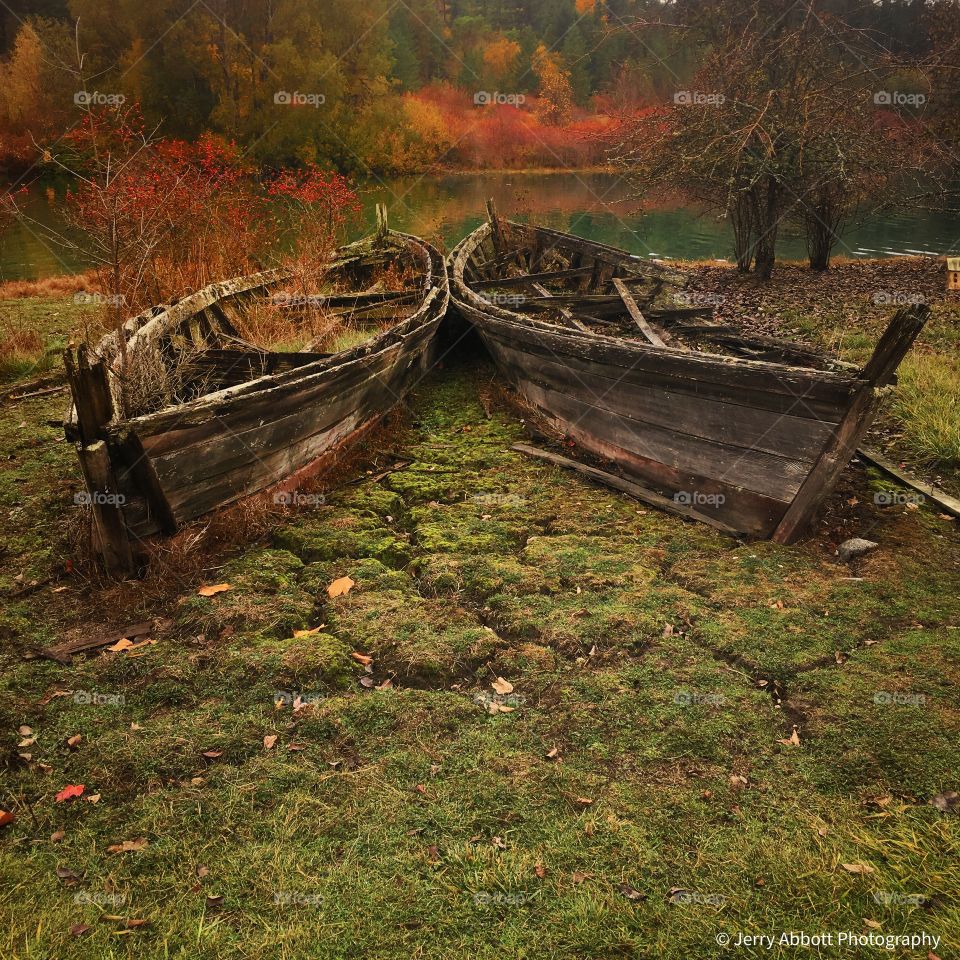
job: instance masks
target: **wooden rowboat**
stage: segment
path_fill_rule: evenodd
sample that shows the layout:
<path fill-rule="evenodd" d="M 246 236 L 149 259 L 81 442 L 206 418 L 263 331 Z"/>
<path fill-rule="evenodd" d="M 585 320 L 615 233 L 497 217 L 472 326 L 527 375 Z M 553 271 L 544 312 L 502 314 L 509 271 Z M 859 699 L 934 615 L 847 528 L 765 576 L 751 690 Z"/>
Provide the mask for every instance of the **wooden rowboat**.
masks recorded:
<path fill-rule="evenodd" d="M 450 256 L 454 306 L 475 326 L 496 363 L 543 422 L 590 453 L 614 464 L 614 484 L 654 503 L 733 533 L 791 543 L 804 532 L 820 503 L 829 494 L 874 417 L 882 391 L 894 381 L 896 369 L 925 323 L 929 308 L 918 306 L 897 312 L 863 370 L 825 359 L 809 349 L 714 322 L 712 306 L 685 289 L 683 275 L 617 249 L 545 228 L 500 219 L 488 203 L 489 220 L 460 243 Z"/>
<path fill-rule="evenodd" d="M 386 212 L 380 209 L 377 234 L 338 250 L 322 277 L 329 295 L 302 298 L 288 293 L 291 273 L 275 269 L 209 286 L 172 305 L 148 310 L 101 340 L 94 350 L 67 351 L 65 359 L 73 401 L 66 422 L 67 436 L 77 447 L 100 545 L 107 567 L 125 572 L 136 564 L 131 542 L 159 533 L 172 533 L 189 520 L 266 488 L 285 489 L 326 464 L 338 450 L 387 412 L 402 398 L 428 363 L 435 334 L 448 306 L 449 292 L 445 261 L 434 247 L 417 238 L 386 229 Z M 294 353 L 259 349 L 239 335 L 244 319 L 266 304 L 272 309 L 316 311 L 361 341 L 348 349 L 325 353 L 315 342 Z M 131 411 L 131 392 L 146 392 L 149 403 L 138 395 Z"/>

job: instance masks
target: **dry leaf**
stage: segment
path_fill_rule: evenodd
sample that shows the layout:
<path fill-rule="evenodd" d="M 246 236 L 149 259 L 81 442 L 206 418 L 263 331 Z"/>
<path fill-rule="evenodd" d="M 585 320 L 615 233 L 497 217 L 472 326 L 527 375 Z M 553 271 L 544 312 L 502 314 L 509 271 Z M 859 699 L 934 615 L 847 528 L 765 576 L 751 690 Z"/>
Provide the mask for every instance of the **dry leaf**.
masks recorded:
<path fill-rule="evenodd" d="M 74 750 L 79 747 L 79 746 L 82 741 L 82 735 L 77 734 L 70 737 L 66 739 L 66 744 L 69 749 Z"/>
<path fill-rule="evenodd" d="M 548 751 L 545 755 L 546 758 L 552 760 L 559 759 L 560 755 L 559 748 L 554 747 Z"/>
<path fill-rule="evenodd" d="M 62 830 L 58 830 L 51 834 L 50 839 L 51 843 L 56 843 L 62 841 L 65 836 L 65 831 Z"/>
<path fill-rule="evenodd" d="M 499 677 L 490 684 L 492 688 L 498 695 L 507 695 L 513 692 L 514 688 L 513 684 L 501 677 Z"/>
<path fill-rule="evenodd" d="M 122 639 L 111 645 L 106 648 L 108 651 L 115 652 L 123 651 L 133 647 L 133 643 L 130 639 L 122 638 Z"/>
<path fill-rule="evenodd" d="M 306 749 L 306 744 L 296 742 L 292 742 L 287 745 L 287 750 L 291 752 L 297 752 L 302 751 Z"/>
<path fill-rule="evenodd" d="M 91 930 L 91 926 L 83 923 L 79 923 L 71 926 L 69 930 L 70 935 L 74 937 L 79 937 Z"/>
<path fill-rule="evenodd" d="M 392 688 L 393 684 L 391 679 L 387 677 L 381 684 L 377 685 L 375 689 L 380 690 L 387 690 Z"/>
<path fill-rule="evenodd" d="M 0 827 L 6 826 L 12 823 L 16 820 L 16 815 L 10 812 L 0 809 Z"/>
<path fill-rule="evenodd" d="M 17 745 L 18 748 L 24 748 L 32 746 L 37 740 L 31 736 L 20 741 Z"/>
<path fill-rule="evenodd" d="M 731 788 L 735 790 L 745 788 L 748 784 L 748 779 L 741 775 L 732 774 L 729 779 L 730 781 Z"/>
<path fill-rule="evenodd" d="M 794 726 L 790 738 L 786 739 L 779 739 L 778 742 L 790 746 L 800 746 L 801 743 L 798 732 L 798 728 Z"/>
<path fill-rule="evenodd" d="M 263 745 L 265 750 L 269 750 L 273 749 L 275 745 L 278 738 L 277 735 L 265 735 L 263 739 Z"/>
<path fill-rule="evenodd" d="M 875 920 L 871 919 L 864 918 L 863 921 L 864 925 L 872 929 L 878 930 L 882 929 L 881 923 Z"/>
<path fill-rule="evenodd" d="M 150 921 L 146 919 L 129 919 L 124 923 L 128 929 L 134 929 L 143 927 L 149 924 Z"/>
<path fill-rule="evenodd" d="M 357 652 L 352 652 L 351 656 L 354 660 L 363 665 L 370 665 L 373 661 L 373 657 Z"/>
<path fill-rule="evenodd" d="M 960 795 L 955 791 L 946 791 L 933 797 L 928 803 L 941 812 L 947 813 L 955 809 L 960 801 Z"/>
<path fill-rule="evenodd" d="M 221 584 L 201 586 L 198 590 L 198 595 L 204 597 L 211 597 L 219 593 L 231 590 L 232 586 L 227 583 L 221 583 Z"/>
<path fill-rule="evenodd" d="M 136 839 L 123 841 L 119 844 L 114 844 L 107 847 L 107 852 L 114 853 L 140 852 L 148 846 L 148 839 L 141 837 Z"/>
<path fill-rule="evenodd" d="M 321 631 L 325 625 L 321 625 L 311 629 L 293 630 L 293 638 L 298 638 L 315 635 Z"/>
<path fill-rule="evenodd" d="M 368 688 L 372 688 L 376 686 L 375 682 L 372 677 L 366 676 L 360 677 L 360 684 L 364 687 Z"/>
<path fill-rule="evenodd" d="M 71 784 L 66 786 L 63 790 L 56 794 L 55 801 L 60 802 L 80 797 L 84 793 L 85 785 L 81 784 L 75 785 Z"/>
<path fill-rule="evenodd" d="M 545 867 L 542 862 L 537 861 L 535 865 L 535 873 L 538 878 L 542 879 L 546 876 L 546 871 Z"/>
<path fill-rule="evenodd" d="M 32 728 L 26 725 L 21 725 L 18 729 L 18 734 L 22 737 L 28 737 L 32 736 L 33 732 Z"/>
<path fill-rule="evenodd" d="M 89 795 L 84 798 L 86 802 L 93 804 L 98 804 L 101 798 L 100 792 L 95 794 Z"/>
<path fill-rule="evenodd" d="M 355 585 L 355 581 L 347 575 L 331 582 L 327 588 L 328 596 L 332 599 L 349 593 Z"/>
<path fill-rule="evenodd" d="M 571 878 L 574 884 L 580 884 L 593 875 L 586 872 L 580 871 L 573 871 Z"/>
<path fill-rule="evenodd" d="M 646 899 L 646 896 L 631 885 L 625 882 L 617 885 L 616 890 L 629 900 L 634 901 L 642 900 Z"/>
<path fill-rule="evenodd" d="M 585 807 L 593 804 L 595 800 L 585 797 L 579 796 L 574 799 L 577 804 Z"/>
<path fill-rule="evenodd" d="M 214 759 L 218 758 L 224 754 L 222 750 L 211 749 L 203 752 L 202 756 L 209 759 Z"/>
<path fill-rule="evenodd" d="M 209 868 L 205 866 L 198 866 L 196 870 L 196 874 L 198 878 L 203 878 L 209 874 Z"/>
<path fill-rule="evenodd" d="M 849 873 L 858 875 L 869 874 L 875 872 L 873 867 L 863 863 L 841 863 L 842 868 Z"/>

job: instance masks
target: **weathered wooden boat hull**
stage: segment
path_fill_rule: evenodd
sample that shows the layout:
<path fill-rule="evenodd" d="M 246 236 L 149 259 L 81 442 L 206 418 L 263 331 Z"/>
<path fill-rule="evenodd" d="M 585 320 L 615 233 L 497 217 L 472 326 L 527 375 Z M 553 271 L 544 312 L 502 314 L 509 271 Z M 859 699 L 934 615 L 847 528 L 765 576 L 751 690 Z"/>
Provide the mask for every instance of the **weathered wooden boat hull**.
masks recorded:
<path fill-rule="evenodd" d="M 552 428 L 676 505 L 678 511 L 734 533 L 791 542 L 803 533 L 818 505 L 831 489 L 874 415 L 879 395 L 922 326 L 926 311 L 905 311 L 894 320 L 865 370 L 854 373 L 834 372 L 693 351 L 605 336 L 581 325 L 558 326 L 492 302 L 480 292 L 497 286 L 497 262 L 530 269 L 558 251 L 571 262 L 569 282 L 579 284 L 581 296 L 553 294 L 569 305 L 588 303 L 591 310 L 613 297 L 590 293 L 620 278 L 643 285 L 660 269 L 621 251 L 556 232 L 504 221 L 481 225 L 451 255 L 452 296 L 456 308 L 475 325 L 494 360 L 529 406 Z M 523 287 L 523 276 L 509 278 L 506 287 Z M 549 299 L 537 297 L 538 310 Z"/>
<path fill-rule="evenodd" d="M 237 382 L 233 365 L 224 366 L 218 375 L 227 386 L 191 401 L 129 419 L 83 412 L 100 393 L 99 407 L 117 409 L 116 388 L 111 375 L 120 361 L 115 339 L 105 338 L 97 357 L 67 363 L 75 400 L 66 431 L 77 444 L 90 494 L 115 494 L 118 517 L 98 517 L 135 539 L 174 531 L 188 521 L 267 488 L 282 489 L 288 477 L 303 477 L 393 408 L 419 379 L 428 364 L 432 343 L 449 301 L 445 259 L 431 246 L 413 237 L 392 233 L 423 257 L 423 293 L 412 315 L 356 347 L 331 355 L 266 354 L 264 358 L 278 372 Z M 262 295 L 284 278 L 271 273 L 202 290 L 160 317 L 180 309 L 183 316 L 174 316 L 172 336 L 204 338 L 221 322 L 228 329 L 240 298 Z M 153 318 L 148 314 L 131 322 L 124 334 L 128 351 Z M 342 260 L 355 247 L 338 251 Z M 114 557 L 114 566 L 123 566 L 123 559 Z M 159 342 L 155 330 L 149 342 Z"/>

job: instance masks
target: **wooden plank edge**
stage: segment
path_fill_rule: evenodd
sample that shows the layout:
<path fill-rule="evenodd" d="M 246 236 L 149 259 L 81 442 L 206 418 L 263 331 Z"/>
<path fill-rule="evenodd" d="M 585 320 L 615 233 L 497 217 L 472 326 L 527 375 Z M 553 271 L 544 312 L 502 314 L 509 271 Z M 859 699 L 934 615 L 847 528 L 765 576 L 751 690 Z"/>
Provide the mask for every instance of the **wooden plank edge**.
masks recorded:
<path fill-rule="evenodd" d="M 647 504 L 695 521 L 707 524 L 725 533 L 735 536 L 740 536 L 741 532 L 717 519 L 669 499 L 635 482 L 541 448 L 522 443 L 511 445 L 511 450 L 575 471 L 601 484 L 627 494 Z"/>
<path fill-rule="evenodd" d="M 868 447 L 860 446 L 856 451 L 858 456 L 889 475 L 904 485 L 919 492 L 934 503 L 945 512 L 960 519 L 960 499 L 951 496 L 937 489 L 897 466 L 878 451 Z"/>

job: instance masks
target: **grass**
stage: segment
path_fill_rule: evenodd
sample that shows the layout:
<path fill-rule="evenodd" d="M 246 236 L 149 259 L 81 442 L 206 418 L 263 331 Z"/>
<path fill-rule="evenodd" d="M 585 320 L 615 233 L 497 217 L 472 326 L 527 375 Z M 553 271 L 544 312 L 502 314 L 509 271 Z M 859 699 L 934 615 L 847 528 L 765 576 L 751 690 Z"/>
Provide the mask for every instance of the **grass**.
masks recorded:
<path fill-rule="evenodd" d="M 917 457 L 935 460 L 950 468 L 960 468 L 960 361 L 957 357 L 931 353 L 923 353 L 907 357 L 900 369 L 898 388 L 892 402 L 892 412 L 903 428 L 903 443 Z"/>
<path fill-rule="evenodd" d="M 0 592 L 1 807 L 17 817 L 0 831 L 0 955 L 22 958 L 589 957 L 718 957 L 718 933 L 841 930 L 939 936 L 938 957 L 954 956 L 960 924 L 960 817 L 929 805 L 936 794 L 960 788 L 960 532 L 934 511 L 873 503 L 883 479 L 851 467 L 809 539 L 794 548 L 739 542 L 651 509 L 509 450 L 522 428 L 490 389 L 492 370 L 452 367 L 419 390 L 389 446 L 412 460 L 410 467 L 329 490 L 323 503 L 277 511 L 257 522 L 256 534 L 172 578 L 109 587 L 94 579 L 84 561 L 74 456 L 55 426 L 64 397 L 38 397 L 0 408 Z M 129 653 L 104 651 L 66 665 L 27 656 L 36 645 L 103 633 L 150 617 L 157 642 Z M 837 541 L 866 533 L 882 547 L 848 568 L 833 556 Z M 926 956 L 926 952 L 851 948 L 822 956 Z M 356 581 L 351 592 L 331 600 L 326 586 L 343 575 Z M 100 800 L 54 800 L 67 783 Z M 233 587 L 209 599 L 196 594 L 202 582 Z M 10 596 L 53 573 L 58 577 L 28 595 Z M 740 956 L 795 956 L 779 947 Z M 497 676 L 514 685 L 509 695 L 494 692 Z M 129 853 L 108 848 L 143 838 Z M 353 654 L 372 657 L 370 674 Z"/>

